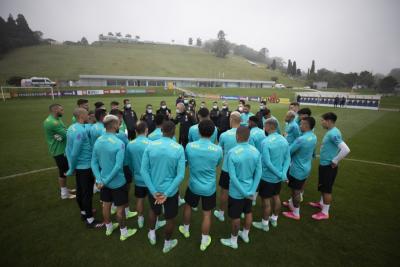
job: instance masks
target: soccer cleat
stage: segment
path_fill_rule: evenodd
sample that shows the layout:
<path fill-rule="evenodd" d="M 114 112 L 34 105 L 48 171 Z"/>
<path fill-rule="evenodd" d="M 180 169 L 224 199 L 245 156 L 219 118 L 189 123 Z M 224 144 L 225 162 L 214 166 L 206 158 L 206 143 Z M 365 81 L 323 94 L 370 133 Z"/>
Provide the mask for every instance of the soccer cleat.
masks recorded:
<path fill-rule="evenodd" d="M 126 235 L 122 235 L 121 233 L 120 237 L 120 240 L 123 241 L 124 241 L 135 234 L 137 231 L 137 229 L 130 229 L 126 230 L 128 231 Z"/>
<path fill-rule="evenodd" d="M 128 219 L 134 217 L 138 214 L 137 212 L 129 211 L 126 213 L 126 218 Z"/>
<path fill-rule="evenodd" d="M 243 213 L 241 213 L 241 219 L 244 219 L 245 218 L 245 214 Z"/>
<path fill-rule="evenodd" d="M 117 210 L 117 208 L 115 207 L 111 207 L 111 215 L 112 215 L 116 214 Z"/>
<path fill-rule="evenodd" d="M 113 223 L 112 225 L 112 229 L 110 230 L 107 229 L 106 232 L 106 236 L 110 236 L 114 230 L 118 227 L 119 224 L 117 223 Z"/>
<path fill-rule="evenodd" d="M 104 227 L 105 223 L 104 225 L 104 222 L 99 222 L 99 221 L 95 219 L 92 223 L 88 223 L 86 220 L 86 224 L 87 228 L 93 229 L 97 228 L 101 228 Z"/>
<path fill-rule="evenodd" d="M 76 189 L 74 188 L 70 189 L 68 189 L 68 192 L 71 193 L 76 193 Z"/>
<path fill-rule="evenodd" d="M 256 200 L 253 200 L 252 202 L 252 206 L 256 206 Z"/>
<path fill-rule="evenodd" d="M 215 210 L 214 213 L 214 215 L 219 221 L 224 222 L 225 218 L 224 220 L 224 215 L 221 214 L 219 210 Z"/>
<path fill-rule="evenodd" d="M 156 243 L 156 237 L 155 235 L 153 239 L 150 235 L 150 231 L 148 234 L 148 238 L 151 245 L 155 245 Z"/>
<path fill-rule="evenodd" d="M 138 226 L 140 229 L 144 227 L 144 218 L 138 218 Z"/>
<path fill-rule="evenodd" d="M 61 198 L 62 200 L 69 199 L 75 199 L 76 197 L 76 195 L 68 193 L 66 194 L 61 194 Z"/>
<path fill-rule="evenodd" d="M 155 230 L 157 230 L 161 228 L 166 225 L 166 220 L 164 220 L 158 221 L 157 219 Z"/>
<path fill-rule="evenodd" d="M 186 203 L 184 199 L 180 197 L 179 198 L 178 205 L 181 206 Z"/>
<path fill-rule="evenodd" d="M 308 204 L 312 207 L 322 209 L 322 207 L 320 203 L 318 202 L 309 202 Z"/>
<path fill-rule="evenodd" d="M 236 249 L 238 248 L 238 244 L 236 243 L 237 244 L 232 243 L 231 238 L 226 238 L 228 239 L 220 239 L 220 242 L 225 246 L 232 247 L 230 248 Z"/>
<path fill-rule="evenodd" d="M 178 241 L 177 239 L 172 239 L 174 240 L 170 240 L 169 245 L 164 245 L 163 249 L 163 253 L 167 253 L 172 250 L 176 245 L 177 247 Z"/>
<path fill-rule="evenodd" d="M 238 234 L 245 243 L 249 243 L 250 241 L 249 237 L 247 236 L 246 238 L 243 234 L 243 231 L 239 230 Z"/>
<path fill-rule="evenodd" d="M 252 226 L 256 228 L 264 231 L 267 232 L 269 231 L 269 227 L 268 223 L 267 225 L 265 225 L 261 222 L 253 222 L 252 225 L 254 225 Z"/>
<path fill-rule="evenodd" d="M 198 208 L 196 207 L 192 207 L 192 210 L 195 212 L 199 211 L 198 210 Z"/>
<path fill-rule="evenodd" d="M 180 225 L 178 229 L 179 229 L 179 231 L 185 238 L 189 238 L 190 236 L 190 232 L 185 230 L 184 226 L 182 225 Z"/>
<path fill-rule="evenodd" d="M 300 216 L 295 215 L 292 211 L 288 212 L 283 212 L 283 215 L 288 218 L 296 220 L 300 220 Z"/>
<path fill-rule="evenodd" d="M 201 243 L 200 248 L 201 251 L 205 251 L 207 248 L 211 243 L 211 238 L 209 235 L 207 242 L 205 243 Z"/>
<path fill-rule="evenodd" d="M 278 226 L 277 220 L 270 219 L 269 222 L 270 222 L 272 227 L 274 227 L 274 228 Z"/>
<path fill-rule="evenodd" d="M 312 215 L 312 218 L 316 220 L 325 220 L 329 219 L 329 214 L 324 214 L 323 212 L 319 212 L 317 213 Z"/>

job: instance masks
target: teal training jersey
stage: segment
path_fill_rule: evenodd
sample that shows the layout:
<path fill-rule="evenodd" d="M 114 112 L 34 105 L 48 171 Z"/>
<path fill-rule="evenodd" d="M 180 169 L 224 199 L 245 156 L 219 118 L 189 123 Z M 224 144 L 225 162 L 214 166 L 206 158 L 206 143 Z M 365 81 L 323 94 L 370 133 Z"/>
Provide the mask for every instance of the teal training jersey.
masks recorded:
<path fill-rule="evenodd" d="M 198 127 L 198 124 L 197 124 L 195 125 L 194 125 L 189 128 L 189 132 L 188 136 L 189 142 L 192 142 L 197 141 L 201 138 Z M 210 136 L 210 140 L 212 143 L 216 143 L 218 131 L 216 127 L 215 128 L 215 129 L 211 137 Z"/>
<path fill-rule="evenodd" d="M 250 112 L 246 113 L 241 113 L 240 115 L 241 121 L 240 125 L 242 126 L 246 126 L 247 128 L 248 124 L 248 121 L 251 116 L 254 116 L 254 114 Z"/>
<path fill-rule="evenodd" d="M 323 138 L 320 151 L 320 165 L 325 166 L 329 165 L 333 162 L 332 161 L 337 155 L 339 151 L 339 147 L 338 149 L 339 144 L 343 142 L 341 133 L 339 129 L 335 127 L 333 127 L 333 128 L 327 131 Z"/>
<path fill-rule="evenodd" d="M 291 122 L 285 124 L 286 141 L 287 140 L 289 144 L 289 145 L 293 143 L 296 139 L 298 137 L 301 135 L 299 125 L 294 121 L 296 120 L 292 120 Z"/>
<path fill-rule="evenodd" d="M 144 136 L 139 135 L 136 139 L 132 140 L 127 146 L 126 151 L 126 161 L 131 171 L 134 176 L 135 181 L 135 185 L 139 186 L 144 187 L 146 186 L 143 178 L 141 174 L 141 167 L 143 154 L 145 150 L 150 143 L 151 141 L 147 138 Z"/>
<path fill-rule="evenodd" d="M 89 138 L 84 124 L 78 123 L 74 123 L 68 128 L 67 133 L 67 137 L 66 154 L 68 161 L 69 165 L 69 169 L 67 173 L 69 177 L 76 169 L 89 169 L 91 165 L 91 161 L 92 151 Z"/>
<path fill-rule="evenodd" d="M 97 139 L 98 138 L 106 132 L 105 127 L 104 129 L 104 124 L 100 122 L 97 122 L 91 126 L 90 131 L 90 136 L 89 134 L 91 146 L 93 147 Z"/>
<path fill-rule="evenodd" d="M 179 186 L 183 179 L 185 174 L 185 156 L 183 147 L 170 138 L 166 137 L 163 137 L 150 143 L 144 152 L 142 161 L 141 174 L 147 187 L 152 195 L 158 192 L 170 197 L 174 196 L 178 191 Z"/>
<path fill-rule="evenodd" d="M 257 127 L 253 127 L 250 131 L 249 144 L 250 144 L 256 147 L 259 152 L 261 153 L 261 146 L 262 142 L 266 137 L 265 132 L 261 129 Z"/>
<path fill-rule="evenodd" d="M 221 134 L 219 141 L 219 146 L 222 148 L 224 156 L 222 168 L 223 171 L 228 172 L 227 156 L 230 149 L 231 149 L 237 145 L 236 136 L 236 134 L 237 128 L 233 128 Z"/>
<path fill-rule="evenodd" d="M 205 196 L 210 196 L 216 192 L 216 167 L 221 163 L 222 159 L 222 148 L 214 144 L 208 139 L 201 138 L 200 140 L 193 142 L 189 143 L 186 147 L 186 158 L 188 163 L 190 176 L 189 181 L 189 187 L 192 192 L 198 195 Z"/>
<path fill-rule="evenodd" d="M 272 183 L 277 183 L 282 181 L 287 180 L 287 173 L 290 163 L 290 154 L 289 145 L 285 138 L 281 135 L 276 132 L 267 136 L 267 137 L 262 143 L 262 180 Z"/>
<path fill-rule="evenodd" d="M 159 139 L 164 136 L 163 135 L 161 129 L 162 128 L 156 128 L 153 132 L 148 135 L 148 139 L 151 141 L 154 141 Z M 176 142 L 176 138 L 175 135 L 172 139 Z"/>
<path fill-rule="evenodd" d="M 278 126 L 276 130 L 277 133 L 280 134 L 281 134 L 280 125 L 279 120 L 277 120 L 277 118 L 271 115 L 271 117 L 269 118 L 274 119 L 277 121 Z M 266 120 L 263 116 L 262 122 L 263 120 L 263 125 L 265 125 L 265 123 L 267 119 Z"/>
<path fill-rule="evenodd" d="M 91 163 L 92 170 L 97 182 L 102 184 L 108 188 L 115 189 L 120 187 L 124 185 L 126 181 L 123 170 L 123 164 L 125 152 L 125 145 L 122 141 L 117 138 L 115 134 L 111 133 L 105 133 L 97 139 L 94 145 Z"/>
<path fill-rule="evenodd" d="M 299 180 L 304 180 L 309 176 L 311 169 L 313 156 L 317 142 L 317 138 L 315 134 L 311 131 L 303 132 L 303 135 L 299 137 L 290 145 L 291 163 L 289 171 L 290 175 Z"/>
<path fill-rule="evenodd" d="M 260 181 L 261 176 L 262 172 L 261 161 L 261 156 L 257 149 L 253 146 L 246 143 L 240 143 L 229 151 L 228 158 L 228 164 L 230 180 L 229 185 L 229 196 L 236 199 L 243 199 L 254 195 Z"/>

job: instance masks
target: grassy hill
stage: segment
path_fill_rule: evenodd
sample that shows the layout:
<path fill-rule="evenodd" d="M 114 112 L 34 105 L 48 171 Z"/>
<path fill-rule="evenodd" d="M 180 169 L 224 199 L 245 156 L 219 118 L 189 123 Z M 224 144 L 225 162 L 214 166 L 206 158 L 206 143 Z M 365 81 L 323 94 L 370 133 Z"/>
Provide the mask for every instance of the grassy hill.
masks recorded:
<path fill-rule="evenodd" d="M 51 46 L 45 45 L 21 48 L 10 52 L 0 59 L 0 82 L 3 83 L 8 78 L 15 75 L 24 77 L 43 76 L 56 80 L 77 80 L 79 74 L 139 75 L 159 76 L 200 77 L 218 78 L 220 73 L 224 73 L 224 77 L 228 79 L 240 79 L 271 80 L 271 77 L 278 77 L 278 82 L 286 85 L 299 86 L 303 85 L 302 81 L 293 80 L 281 72 L 269 70 L 262 66 L 251 66 L 244 58 L 231 55 L 224 59 L 219 58 L 198 48 L 180 46 L 147 44 L 105 44 L 101 45 L 81 46 L 71 46 L 63 45 Z"/>

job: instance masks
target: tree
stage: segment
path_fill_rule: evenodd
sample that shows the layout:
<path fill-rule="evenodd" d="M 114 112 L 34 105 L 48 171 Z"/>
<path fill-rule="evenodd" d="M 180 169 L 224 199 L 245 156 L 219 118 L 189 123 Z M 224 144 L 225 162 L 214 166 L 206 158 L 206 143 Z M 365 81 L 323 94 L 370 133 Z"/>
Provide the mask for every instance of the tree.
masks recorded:
<path fill-rule="evenodd" d="M 372 74 L 373 73 L 371 73 L 367 71 L 362 71 L 359 75 L 359 79 L 358 84 L 362 85 L 368 88 L 371 88 L 373 86 L 374 82 L 374 78 Z"/>
<path fill-rule="evenodd" d="M 226 40 L 225 39 L 225 35 L 226 35 L 223 30 L 220 30 L 217 35 L 218 39 L 217 42 L 215 42 L 213 51 L 217 57 L 223 58 L 227 57 L 226 56 L 229 52 L 229 46 Z"/>
<path fill-rule="evenodd" d="M 389 74 L 389 76 L 391 76 L 395 78 L 399 83 L 400 81 L 400 68 L 395 68 L 391 70 Z"/>
<path fill-rule="evenodd" d="M 278 77 L 274 76 L 272 76 L 271 79 L 272 81 L 277 82 L 278 81 Z"/>
<path fill-rule="evenodd" d="M 292 69 L 291 70 L 291 74 L 292 76 L 296 76 L 297 67 L 296 62 L 297 61 L 293 61 Z"/>
<path fill-rule="evenodd" d="M 378 86 L 380 92 L 385 93 L 389 93 L 393 92 L 395 87 L 398 83 L 396 79 L 392 76 L 388 76 L 384 78 L 380 81 L 379 86 L 379 88 Z"/>
<path fill-rule="evenodd" d="M 140 36 L 136 35 L 135 38 L 137 41 L 140 39 Z"/>
<path fill-rule="evenodd" d="M 108 32 L 108 36 L 113 36 L 115 35 L 111 32 Z"/>
<path fill-rule="evenodd" d="M 118 37 L 122 37 L 122 36 L 121 32 L 117 32 L 116 35 Z"/>
<path fill-rule="evenodd" d="M 312 60 L 312 64 L 310 70 L 310 75 L 314 75 L 315 73 L 315 62 L 316 61 Z"/>
<path fill-rule="evenodd" d="M 296 74 L 297 76 L 301 76 L 302 75 L 301 70 L 302 69 L 297 69 Z"/>
<path fill-rule="evenodd" d="M 132 38 L 132 35 L 130 34 L 126 34 L 125 37 L 128 38 Z"/>
<path fill-rule="evenodd" d="M 290 75 L 292 71 L 292 63 L 290 59 L 289 58 L 287 70 L 287 74 Z"/>
<path fill-rule="evenodd" d="M 262 61 L 260 62 L 266 63 L 268 55 L 269 52 L 267 48 L 262 48 L 261 50 L 260 48 L 259 55 L 259 59 Z"/>
<path fill-rule="evenodd" d="M 89 45 L 88 41 L 86 37 L 82 37 L 80 43 L 80 44 L 85 46 Z"/>
<path fill-rule="evenodd" d="M 201 38 L 197 38 L 196 41 L 196 46 L 201 47 L 202 46 L 202 42 Z"/>
<path fill-rule="evenodd" d="M 276 69 L 276 61 L 274 58 L 271 65 L 271 69 L 274 70 Z"/>
<path fill-rule="evenodd" d="M 191 46 L 193 45 L 193 39 L 191 36 L 188 40 L 188 45 Z"/>

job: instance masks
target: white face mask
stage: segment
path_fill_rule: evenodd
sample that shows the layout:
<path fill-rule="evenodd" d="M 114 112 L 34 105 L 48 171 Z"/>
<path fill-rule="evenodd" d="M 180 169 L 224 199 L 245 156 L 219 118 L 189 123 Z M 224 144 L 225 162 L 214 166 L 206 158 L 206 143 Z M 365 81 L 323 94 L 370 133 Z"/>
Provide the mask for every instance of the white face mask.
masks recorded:
<path fill-rule="evenodd" d="M 126 104 L 126 108 L 131 108 L 132 107 L 131 104 Z"/>
<path fill-rule="evenodd" d="M 188 100 L 184 100 L 184 102 L 186 105 L 189 101 Z"/>
<path fill-rule="evenodd" d="M 163 109 L 166 109 L 167 107 L 168 106 L 164 105 L 160 107 Z"/>
<path fill-rule="evenodd" d="M 262 105 L 260 105 L 260 110 L 264 110 L 264 106 Z"/>
<path fill-rule="evenodd" d="M 176 113 L 179 114 L 180 112 L 180 110 L 178 109 L 176 109 Z"/>
<path fill-rule="evenodd" d="M 205 107 L 204 104 L 201 104 L 201 108 L 204 108 Z"/>
<path fill-rule="evenodd" d="M 152 113 L 152 109 L 147 109 L 148 114 L 149 113 Z"/>
<path fill-rule="evenodd" d="M 238 109 L 241 113 L 243 111 L 243 107 L 239 107 Z"/>
<path fill-rule="evenodd" d="M 224 109 L 226 109 L 228 107 L 224 105 L 224 106 L 221 107 Z"/>
<path fill-rule="evenodd" d="M 212 107 L 215 109 L 217 109 L 219 107 L 215 105 L 215 106 Z"/>

